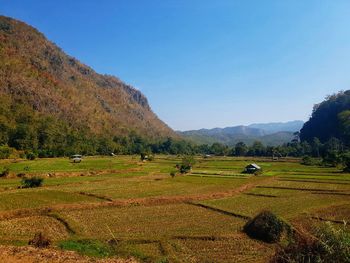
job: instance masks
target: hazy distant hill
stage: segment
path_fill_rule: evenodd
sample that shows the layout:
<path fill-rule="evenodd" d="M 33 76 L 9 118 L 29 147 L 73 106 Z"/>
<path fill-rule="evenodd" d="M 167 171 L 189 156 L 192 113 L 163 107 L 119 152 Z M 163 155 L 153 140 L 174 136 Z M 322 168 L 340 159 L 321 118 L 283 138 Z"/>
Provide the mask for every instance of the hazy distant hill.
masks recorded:
<path fill-rule="evenodd" d="M 53 43 L 46 39 L 44 35 L 25 23 L 0 15 L 0 144 L 9 144 L 18 148 L 40 148 L 44 143 L 56 144 L 73 137 L 75 141 L 100 136 L 108 138 L 127 135 L 133 132 L 147 138 L 154 138 L 177 137 L 178 135 L 173 131 L 153 113 L 146 98 L 142 93 L 113 76 L 102 75 L 97 73 L 91 68 L 83 64 L 73 57 L 67 55 Z M 58 143 L 50 140 L 60 140 Z M 69 145 L 69 141 L 64 142 Z"/>
<path fill-rule="evenodd" d="M 303 121 L 292 121 L 290 122 L 282 123 L 278 123 L 254 124 L 246 126 L 238 126 L 222 128 L 206 129 L 194 130 L 178 132 L 183 136 L 195 142 L 200 143 L 211 144 L 215 142 L 218 142 L 232 146 L 238 142 L 242 141 L 247 144 L 251 144 L 255 141 L 258 140 L 262 142 L 267 145 L 277 145 L 292 141 L 293 133 L 300 130 L 303 125 Z"/>
<path fill-rule="evenodd" d="M 260 129 L 269 134 L 270 134 L 283 131 L 284 132 L 293 132 L 300 131 L 304 124 L 304 122 L 299 120 L 295 120 L 297 121 L 283 122 L 266 123 L 262 123 L 252 124 L 247 127 Z"/>

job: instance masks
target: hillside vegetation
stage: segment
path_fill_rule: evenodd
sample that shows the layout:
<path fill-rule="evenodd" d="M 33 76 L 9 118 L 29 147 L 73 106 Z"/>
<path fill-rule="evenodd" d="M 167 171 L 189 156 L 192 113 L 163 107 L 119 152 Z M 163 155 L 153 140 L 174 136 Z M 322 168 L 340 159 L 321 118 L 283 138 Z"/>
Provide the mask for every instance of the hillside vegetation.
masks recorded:
<path fill-rule="evenodd" d="M 335 138 L 342 141 L 344 144 L 349 146 L 350 138 L 350 89 L 327 97 L 324 101 L 320 103 L 315 105 L 310 119 L 303 127 L 300 134 L 301 140 L 311 142 L 314 138 L 318 138 L 322 143 L 326 142 L 332 138 Z"/>
<path fill-rule="evenodd" d="M 101 75 L 72 57 L 65 54 L 59 47 L 47 40 L 43 34 L 22 22 L 0 15 L 0 144 L 6 144 L 20 150 L 39 150 L 58 155 L 75 150 L 93 153 L 99 152 L 97 148 L 104 148 L 108 145 L 112 148 L 117 149 L 123 145 L 122 141 L 129 140 L 131 133 L 133 138 L 140 136 L 151 140 L 169 137 L 177 137 L 177 135 L 153 113 L 146 98 L 142 93 L 113 76 Z"/>

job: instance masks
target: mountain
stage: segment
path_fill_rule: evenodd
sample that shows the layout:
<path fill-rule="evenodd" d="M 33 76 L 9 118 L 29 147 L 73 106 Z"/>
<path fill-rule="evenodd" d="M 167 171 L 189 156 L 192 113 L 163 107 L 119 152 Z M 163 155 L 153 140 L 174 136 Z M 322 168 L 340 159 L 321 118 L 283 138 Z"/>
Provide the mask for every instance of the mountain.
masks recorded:
<path fill-rule="evenodd" d="M 315 105 L 310 119 L 306 122 L 301 130 L 300 135 L 300 139 L 303 141 L 313 142 L 314 138 L 318 138 L 322 143 L 326 142 L 333 137 L 338 139 L 342 141 L 346 145 L 350 145 L 350 90 L 342 91 L 336 94 L 327 97 L 324 101 L 320 103 Z"/>
<path fill-rule="evenodd" d="M 304 122 L 299 120 L 295 120 L 297 121 L 282 122 L 266 123 L 264 123 L 252 124 L 247 127 L 254 128 L 264 130 L 266 133 L 271 134 L 278 132 L 284 131 L 285 132 L 293 132 L 300 131 L 304 124 Z"/>
<path fill-rule="evenodd" d="M 267 145 L 278 145 L 289 142 L 293 139 L 293 133 L 300 130 L 303 124 L 303 121 L 290 121 L 292 122 L 280 123 L 269 123 L 253 124 L 246 126 L 238 126 L 222 128 L 206 129 L 194 130 L 178 132 L 181 135 L 197 143 L 206 144 L 211 144 L 217 142 L 232 146 L 241 141 L 247 144 L 251 144 L 255 141 L 258 140 Z"/>
<path fill-rule="evenodd" d="M 0 15 L 0 144 L 8 144 L 19 149 L 44 147 L 48 136 L 57 143 L 62 140 L 72 137 L 75 142 L 99 138 L 112 138 L 116 136 L 127 136 L 132 133 L 150 139 L 155 139 L 179 136 L 153 113 L 145 96 L 139 91 L 114 76 L 98 74 L 91 68 L 65 53 L 36 29 L 22 22 Z"/>
<path fill-rule="evenodd" d="M 198 130 L 199 131 L 193 130 L 195 131 L 188 131 L 184 133 L 198 132 L 208 135 L 216 135 L 220 134 L 227 135 L 227 134 L 231 135 L 235 135 L 242 134 L 250 136 L 260 136 L 265 135 L 264 131 L 260 129 L 252 128 L 246 127 L 248 126 L 241 126 L 228 127 L 224 128 L 202 129 Z"/>

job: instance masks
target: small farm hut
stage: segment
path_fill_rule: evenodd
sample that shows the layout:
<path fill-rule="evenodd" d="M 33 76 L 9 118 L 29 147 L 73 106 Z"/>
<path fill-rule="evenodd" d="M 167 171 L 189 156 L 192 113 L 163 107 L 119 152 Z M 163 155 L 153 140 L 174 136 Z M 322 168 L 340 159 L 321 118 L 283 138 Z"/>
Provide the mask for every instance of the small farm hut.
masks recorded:
<path fill-rule="evenodd" d="M 254 163 L 247 165 L 245 168 L 244 172 L 247 173 L 251 174 L 255 173 L 259 171 L 261 171 L 261 167 Z"/>

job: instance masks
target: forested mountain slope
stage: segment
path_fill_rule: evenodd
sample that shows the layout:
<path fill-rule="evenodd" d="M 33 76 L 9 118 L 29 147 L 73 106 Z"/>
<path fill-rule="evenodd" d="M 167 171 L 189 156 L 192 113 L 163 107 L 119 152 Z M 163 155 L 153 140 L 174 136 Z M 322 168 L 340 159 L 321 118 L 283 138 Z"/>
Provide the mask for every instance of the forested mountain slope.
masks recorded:
<path fill-rule="evenodd" d="M 312 114 L 308 122 L 306 122 L 301 130 L 300 137 L 302 141 L 306 141 L 311 142 L 314 138 L 318 138 L 321 142 L 325 142 L 332 138 L 336 138 L 340 140 L 347 145 L 349 145 L 350 140 L 350 89 L 327 97 L 324 101 L 314 106 Z"/>
<path fill-rule="evenodd" d="M 83 148 L 88 151 L 107 143 L 114 143 L 114 147 L 118 147 L 120 143 L 119 139 L 127 137 L 132 134 L 153 140 L 169 137 L 178 137 L 175 133 L 153 113 L 146 98 L 142 93 L 115 77 L 98 74 L 94 70 L 80 62 L 76 59 L 67 55 L 58 47 L 46 39 L 44 35 L 32 27 L 22 22 L 0 15 L 0 144 L 7 144 L 18 149 L 44 149 L 50 151 L 59 147 L 63 148 L 68 147 Z"/>

